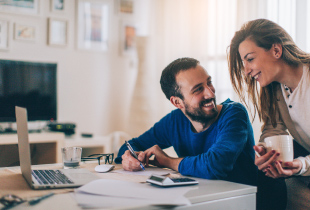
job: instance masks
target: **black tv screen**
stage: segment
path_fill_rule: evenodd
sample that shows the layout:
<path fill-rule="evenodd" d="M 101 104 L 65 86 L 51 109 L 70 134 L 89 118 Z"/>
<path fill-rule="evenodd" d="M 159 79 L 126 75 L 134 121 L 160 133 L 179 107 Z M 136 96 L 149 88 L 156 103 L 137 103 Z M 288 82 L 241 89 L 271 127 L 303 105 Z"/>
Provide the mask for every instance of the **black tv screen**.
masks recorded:
<path fill-rule="evenodd" d="M 15 122 L 15 106 L 27 107 L 29 121 L 34 121 L 38 120 L 42 121 L 57 120 L 57 87 L 56 89 L 57 64 L 48 63 L 30 62 L 7 60 L 0 60 L 0 122 Z"/>

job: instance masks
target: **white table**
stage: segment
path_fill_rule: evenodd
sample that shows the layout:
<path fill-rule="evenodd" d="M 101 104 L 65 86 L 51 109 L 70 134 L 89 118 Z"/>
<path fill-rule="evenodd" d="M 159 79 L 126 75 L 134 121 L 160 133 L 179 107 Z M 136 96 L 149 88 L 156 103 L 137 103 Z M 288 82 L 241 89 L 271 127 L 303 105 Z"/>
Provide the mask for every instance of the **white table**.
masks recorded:
<path fill-rule="evenodd" d="M 192 205 L 186 206 L 181 206 L 174 209 L 178 209 L 213 210 L 222 210 L 234 210 L 238 209 L 249 210 L 256 210 L 256 187 L 249 186 L 245 185 L 241 185 L 234 183 L 221 181 L 217 181 L 199 180 L 198 190 L 193 190 L 187 193 L 186 197 L 191 201 Z M 28 206 L 20 206 L 15 209 L 42 209 L 46 210 L 53 209 L 65 209 L 63 210 L 72 209 L 81 209 L 76 203 L 76 202 L 69 193 L 64 194 L 58 194 L 51 197 L 32 207 Z M 146 206 L 138 209 L 154 209 L 154 207 Z"/>
<path fill-rule="evenodd" d="M 195 186 L 195 189 L 188 192 L 185 196 L 189 199 L 192 204 L 188 206 L 181 206 L 175 209 L 206 209 L 210 210 L 214 209 L 235 210 L 237 209 L 252 210 L 256 208 L 256 194 L 257 188 L 252 186 L 217 180 L 209 180 L 196 178 L 199 182 L 199 184 Z M 0 168 L 0 179 L 8 176 L 6 185 L 0 186 L 0 192 L 16 194 L 25 197 L 29 197 L 38 196 L 38 193 L 47 194 L 52 190 L 38 191 L 31 190 L 26 183 L 18 170 L 8 170 L 8 168 Z M 46 210 L 55 209 L 80 209 L 76 202 L 67 191 L 56 190 L 56 193 L 63 193 L 61 194 L 57 194 L 45 200 L 34 206 L 30 206 L 26 203 L 16 207 L 15 209 L 42 209 Z M 99 178 L 123 180 L 137 182 L 143 182 L 148 178 L 143 176 L 128 175 L 113 173 L 105 173 L 101 174 L 98 174 Z M 96 163 L 86 163 L 81 165 L 82 168 L 86 168 L 95 173 L 94 170 Z M 145 206 L 138 209 L 154 209 L 154 206 Z M 49 167 L 61 167 L 61 164 L 50 164 Z M 121 167 L 121 165 L 116 165 L 116 169 Z M 43 166 L 34 166 L 38 168 Z M 15 184 L 18 186 L 11 186 Z"/>

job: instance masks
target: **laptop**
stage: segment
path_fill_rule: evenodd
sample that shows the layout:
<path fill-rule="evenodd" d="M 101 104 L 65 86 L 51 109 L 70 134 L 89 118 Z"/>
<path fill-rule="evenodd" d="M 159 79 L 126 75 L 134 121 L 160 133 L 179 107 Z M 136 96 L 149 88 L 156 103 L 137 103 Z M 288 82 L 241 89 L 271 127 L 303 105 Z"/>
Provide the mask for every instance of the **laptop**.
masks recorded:
<path fill-rule="evenodd" d="M 31 170 L 31 159 L 28 130 L 27 113 L 26 108 L 15 106 L 16 116 L 18 141 L 19 157 L 21 170 L 23 176 L 32 189 L 37 189 L 60 188 L 77 187 L 81 186 L 91 181 L 98 179 L 96 175 L 85 169 L 69 169 L 47 170 Z"/>

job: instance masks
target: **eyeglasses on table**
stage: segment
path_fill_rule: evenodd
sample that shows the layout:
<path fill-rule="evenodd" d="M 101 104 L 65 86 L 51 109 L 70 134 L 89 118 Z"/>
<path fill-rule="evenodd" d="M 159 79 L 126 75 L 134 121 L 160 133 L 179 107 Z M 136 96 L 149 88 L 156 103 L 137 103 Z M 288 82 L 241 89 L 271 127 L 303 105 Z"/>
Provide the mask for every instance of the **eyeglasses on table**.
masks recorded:
<path fill-rule="evenodd" d="M 97 160 L 98 160 L 98 164 L 100 165 L 100 159 L 103 157 L 105 157 L 105 164 L 110 163 L 108 164 L 112 164 L 114 159 L 114 153 L 109 153 L 111 154 L 93 154 L 86 157 L 82 157 L 81 160 L 82 161 Z"/>
<path fill-rule="evenodd" d="M 5 195 L 0 198 L 0 203 L 4 206 L 0 206 L 1 208 L 1 210 L 4 210 L 12 208 L 22 203 L 26 202 L 27 201 L 17 196 L 12 194 L 7 194 L 9 195 Z"/>

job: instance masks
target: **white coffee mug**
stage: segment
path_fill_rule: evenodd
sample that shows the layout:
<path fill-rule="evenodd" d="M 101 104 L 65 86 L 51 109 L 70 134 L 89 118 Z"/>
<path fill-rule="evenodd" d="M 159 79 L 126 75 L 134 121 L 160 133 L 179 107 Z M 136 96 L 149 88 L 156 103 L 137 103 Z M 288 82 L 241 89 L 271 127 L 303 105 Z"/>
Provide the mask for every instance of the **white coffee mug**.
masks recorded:
<path fill-rule="evenodd" d="M 286 162 L 292 162 L 293 160 L 294 155 L 293 146 L 293 141 L 291 136 L 287 135 L 276 135 L 278 136 L 273 136 L 265 138 L 264 141 L 265 142 L 261 142 L 257 145 L 261 145 L 265 147 L 267 151 L 268 152 L 272 150 L 275 150 L 280 153 L 279 158 L 278 156 L 277 160 L 281 160 L 283 163 Z"/>

